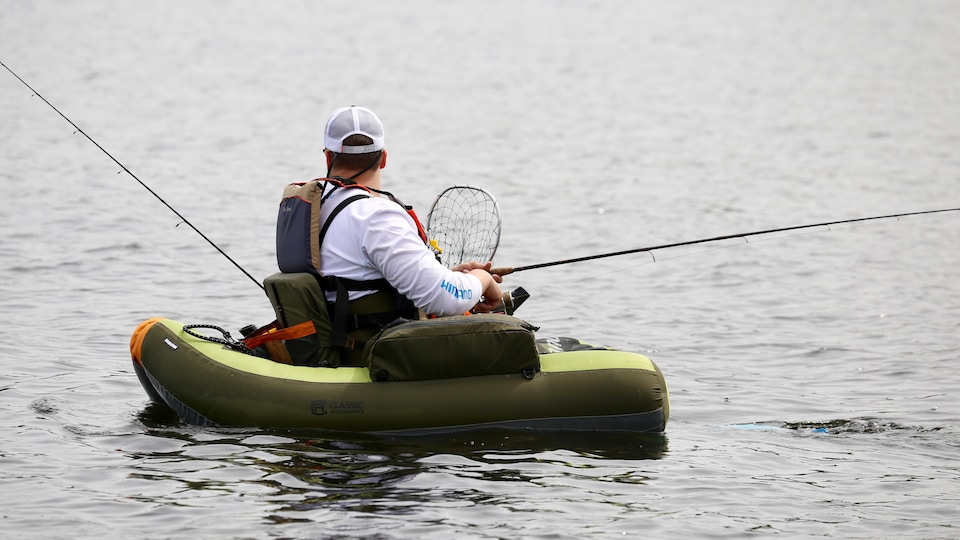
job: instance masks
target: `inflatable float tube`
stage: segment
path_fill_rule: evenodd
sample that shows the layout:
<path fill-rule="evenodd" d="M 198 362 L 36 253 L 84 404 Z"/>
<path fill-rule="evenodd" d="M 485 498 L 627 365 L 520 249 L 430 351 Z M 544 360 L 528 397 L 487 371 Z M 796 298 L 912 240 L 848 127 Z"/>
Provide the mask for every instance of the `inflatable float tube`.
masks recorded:
<path fill-rule="evenodd" d="M 514 374 L 421 381 L 375 382 L 365 367 L 314 367 L 287 365 L 249 354 L 185 333 L 183 323 L 161 318 L 144 321 L 132 336 L 130 344 L 134 367 L 142 386 L 153 401 L 166 404 L 186 423 L 203 426 L 400 434 L 421 434 L 489 428 L 589 432 L 663 432 L 669 416 L 669 393 L 662 373 L 651 360 L 640 354 L 589 346 L 570 338 L 537 338 L 541 369 L 533 375 Z"/>

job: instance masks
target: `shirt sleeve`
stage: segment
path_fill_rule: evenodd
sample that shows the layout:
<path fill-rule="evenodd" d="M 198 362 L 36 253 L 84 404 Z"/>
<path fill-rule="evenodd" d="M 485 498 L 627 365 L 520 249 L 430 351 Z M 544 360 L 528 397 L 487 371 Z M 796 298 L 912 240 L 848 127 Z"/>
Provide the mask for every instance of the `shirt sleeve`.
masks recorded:
<path fill-rule="evenodd" d="M 421 240 L 411 219 L 400 207 L 383 206 L 369 218 L 362 242 L 365 255 L 391 285 L 426 313 L 442 316 L 461 314 L 471 309 L 480 301 L 482 293 L 482 283 L 477 277 L 466 273 L 450 271 L 437 261 L 433 252 Z"/>

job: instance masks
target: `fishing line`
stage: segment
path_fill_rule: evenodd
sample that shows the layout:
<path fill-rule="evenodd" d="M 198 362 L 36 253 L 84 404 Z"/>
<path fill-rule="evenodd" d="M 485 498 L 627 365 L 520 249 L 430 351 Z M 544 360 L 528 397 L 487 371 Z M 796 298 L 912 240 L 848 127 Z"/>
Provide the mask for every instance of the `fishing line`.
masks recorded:
<path fill-rule="evenodd" d="M 45 103 L 65 120 L 87 139 L 131 177 L 135 180 L 169 209 L 185 224 L 190 227 L 236 267 L 261 288 L 265 290 L 262 284 L 242 267 L 223 250 L 159 195 L 91 137 L 16 73 L 0 60 L 0 64 Z"/>
<path fill-rule="evenodd" d="M 868 221 L 916 216 L 947 212 L 958 212 L 960 208 L 932 210 L 848 219 L 770 229 L 743 233 L 723 235 L 714 237 L 659 245 L 568 259 L 523 266 L 493 268 L 491 272 L 502 276 L 525 270 L 542 268 L 612 257 L 657 250 L 739 238 L 749 242 L 748 237 L 818 227 L 829 227 L 833 225 L 863 222 Z"/>
<path fill-rule="evenodd" d="M 567 282 L 546 286 L 547 290 L 560 289 L 586 281 L 592 281 L 599 278 L 655 263 L 704 254 L 715 251 L 736 248 L 760 243 L 808 236 L 829 232 L 846 231 L 868 226 L 870 223 L 856 223 L 845 227 L 832 227 L 826 224 L 827 229 L 823 231 L 800 232 L 795 234 L 750 240 L 743 236 L 744 242 L 718 246 L 714 248 L 707 249 L 658 258 L 654 257 L 652 251 L 645 251 L 651 256 L 651 260 L 627 266 L 621 267 L 603 273 L 591 273 L 590 275 Z M 905 222 L 922 219 L 922 214 L 938 212 L 960 211 L 959 209 L 939 210 L 927 212 L 913 213 L 908 217 L 897 216 L 895 223 Z M 855 221 L 864 221 L 868 219 L 882 219 L 887 216 L 873 218 L 863 218 Z M 740 237 L 736 235 L 731 235 L 732 240 Z M 494 268 L 491 272 L 502 270 Z M 810 225 L 811 228 L 821 225 Z"/>

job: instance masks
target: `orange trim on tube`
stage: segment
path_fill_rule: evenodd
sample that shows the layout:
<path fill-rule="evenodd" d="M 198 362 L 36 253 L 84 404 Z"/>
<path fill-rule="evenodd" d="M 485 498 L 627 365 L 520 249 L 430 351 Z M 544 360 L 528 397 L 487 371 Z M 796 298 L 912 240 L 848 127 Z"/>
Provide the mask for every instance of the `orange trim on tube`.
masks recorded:
<path fill-rule="evenodd" d="M 130 349 L 133 360 L 142 367 L 143 365 L 141 359 L 141 350 L 142 344 L 148 331 L 153 325 L 162 320 L 165 320 L 162 318 L 152 318 L 144 321 L 139 325 L 131 336 L 130 345 Z"/>

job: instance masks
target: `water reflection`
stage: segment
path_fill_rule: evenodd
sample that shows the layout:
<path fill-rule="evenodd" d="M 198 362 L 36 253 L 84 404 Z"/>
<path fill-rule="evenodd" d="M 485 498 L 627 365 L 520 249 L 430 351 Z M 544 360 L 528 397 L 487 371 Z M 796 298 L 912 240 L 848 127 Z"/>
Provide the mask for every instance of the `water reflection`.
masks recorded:
<path fill-rule="evenodd" d="M 154 498 L 154 502 L 170 502 L 183 496 L 183 489 L 239 494 L 254 493 L 273 504 L 262 518 L 279 524 L 305 519 L 301 512 L 334 509 L 383 515 L 422 513 L 425 505 L 487 505 L 495 498 L 499 506 L 530 500 L 526 490 L 549 486 L 575 486 L 585 481 L 593 483 L 645 484 L 649 477 L 636 462 L 661 459 L 668 450 L 665 435 L 619 433 L 613 434 L 568 434 L 489 429 L 438 436 L 380 436 L 352 434 L 332 437 L 329 433 L 200 428 L 181 423 L 174 413 L 162 405 L 151 404 L 137 415 L 147 437 L 158 440 L 128 455 L 136 460 L 134 476 L 144 479 L 171 481 L 180 486 L 171 493 Z M 569 501 L 583 494 L 579 489 L 570 489 Z"/>

